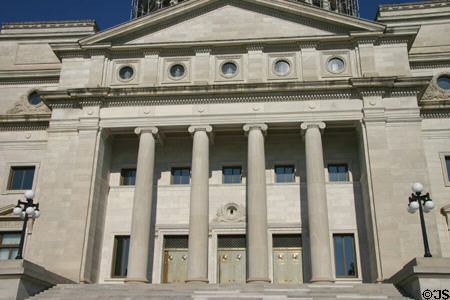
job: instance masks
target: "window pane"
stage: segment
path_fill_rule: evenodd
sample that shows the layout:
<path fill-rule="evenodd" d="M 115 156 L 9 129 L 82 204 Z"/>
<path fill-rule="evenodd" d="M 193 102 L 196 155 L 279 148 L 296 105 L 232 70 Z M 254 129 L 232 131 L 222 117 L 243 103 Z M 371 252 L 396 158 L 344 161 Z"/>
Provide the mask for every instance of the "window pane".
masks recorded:
<path fill-rule="evenodd" d="M 8 248 L 0 248 L 0 260 L 8 260 L 9 258 L 9 253 L 10 249 Z"/>
<path fill-rule="evenodd" d="M 115 261 L 114 264 L 114 274 L 112 275 L 122 277 L 126 276 L 128 260 L 129 244 L 129 237 L 116 237 Z"/>
<path fill-rule="evenodd" d="M 224 168 L 224 172 L 223 170 L 225 176 L 230 175 L 232 175 L 232 168 Z"/>
<path fill-rule="evenodd" d="M 20 241 L 21 235 L 20 233 L 4 233 L 3 236 L 1 243 L 3 245 L 19 245 Z"/>
<path fill-rule="evenodd" d="M 15 190 L 20 190 L 22 185 L 22 181 L 24 173 L 24 170 L 22 169 L 14 169 L 12 175 L 13 176 L 10 189 Z"/>
<path fill-rule="evenodd" d="M 237 184 L 241 183 L 241 180 L 240 175 L 233 175 L 233 183 Z"/>
<path fill-rule="evenodd" d="M 24 179 L 22 189 L 32 189 L 34 174 L 34 168 L 29 168 L 25 170 L 25 172 Z"/>
<path fill-rule="evenodd" d="M 224 175 L 224 183 L 227 184 L 231 184 L 232 182 L 232 175 Z"/>
<path fill-rule="evenodd" d="M 329 166 L 329 180 L 332 181 L 338 181 L 338 177 L 337 172 L 338 171 L 336 166 Z"/>
<path fill-rule="evenodd" d="M 445 158 L 446 162 L 447 174 L 448 177 L 447 177 L 450 181 L 450 156 L 446 156 Z"/>
<path fill-rule="evenodd" d="M 292 167 L 287 167 L 285 173 L 286 171 L 286 182 L 294 182 L 294 168 Z"/>
<path fill-rule="evenodd" d="M 173 174 L 174 177 L 180 177 L 181 175 L 181 169 L 174 169 Z"/>
<path fill-rule="evenodd" d="M 339 175 L 339 181 L 347 181 L 347 167 L 344 165 L 340 166 L 339 167 L 338 171 Z"/>
<path fill-rule="evenodd" d="M 233 171 L 233 175 L 241 175 L 241 168 L 234 168 Z"/>
<path fill-rule="evenodd" d="M 354 257 L 354 249 L 353 236 L 345 236 L 344 239 L 345 249 L 346 275 L 349 276 L 355 276 L 356 274 L 355 264 Z"/>
<path fill-rule="evenodd" d="M 183 170 L 182 168 L 182 173 L 181 184 L 189 184 L 190 178 L 190 169 L 188 168 L 184 168 Z"/>
<path fill-rule="evenodd" d="M 346 276 L 345 271 L 344 256 L 342 240 L 342 236 L 334 236 L 334 248 L 335 252 L 336 272 L 336 276 Z"/>
<path fill-rule="evenodd" d="M 18 253 L 18 248 L 13 248 L 11 252 L 10 259 L 15 259 Z"/>

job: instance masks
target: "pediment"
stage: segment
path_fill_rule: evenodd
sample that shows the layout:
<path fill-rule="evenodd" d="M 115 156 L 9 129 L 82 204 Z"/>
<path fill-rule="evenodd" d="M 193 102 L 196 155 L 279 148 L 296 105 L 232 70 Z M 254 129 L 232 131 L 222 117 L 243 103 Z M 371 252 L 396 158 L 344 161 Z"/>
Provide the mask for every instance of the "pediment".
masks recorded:
<path fill-rule="evenodd" d="M 81 46 L 108 43 L 114 45 L 131 45 L 177 43 L 188 43 L 239 40 L 300 37 L 304 38 L 348 34 L 352 32 L 377 32 L 384 31 L 384 25 L 327 11 L 302 3 L 283 0 L 198 0 L 194 1 L 187 1 L 173 7 L 142 17 L 87 38 L 80 41 Z"/>

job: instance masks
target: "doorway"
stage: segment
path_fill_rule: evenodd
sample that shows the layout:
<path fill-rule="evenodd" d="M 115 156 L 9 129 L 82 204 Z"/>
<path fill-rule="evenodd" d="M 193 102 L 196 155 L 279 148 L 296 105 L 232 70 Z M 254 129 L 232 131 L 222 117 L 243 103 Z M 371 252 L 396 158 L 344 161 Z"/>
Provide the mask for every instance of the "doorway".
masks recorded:
<path fill-rule="evenodd" d="M 302 245 L 301 234 L 281 234 L 279 235 L 273 235 L 273 282 L 281 284 L 294 284 L 303 283 Z"/>
<path fill-rule="evenodd" d="M 184 283 L 187 278 L 187 270 L 188 248 L 188 236 L 164 236 L 164 254 L 163 258 L 164 262 L 163 267 L 163 274 L 162 283 Z"/>
<path fill-rule="evenodd" d="M 218 263 L 218 281 L 220 284 L 231 283 L 246 283 L 246 240 L 245 235 L 223 235 L 218 237 L 218 253 L 217 257 Z"/>

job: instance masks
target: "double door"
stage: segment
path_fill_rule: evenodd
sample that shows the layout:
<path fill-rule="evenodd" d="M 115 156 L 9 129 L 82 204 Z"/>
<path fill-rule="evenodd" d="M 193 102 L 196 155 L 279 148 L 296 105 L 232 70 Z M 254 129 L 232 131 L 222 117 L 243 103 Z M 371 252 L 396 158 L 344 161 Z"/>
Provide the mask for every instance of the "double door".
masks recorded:
<path fill-rule="evenodd" d="M 227 235 L 218 237 L 218 251 L 217 255 L 218 267 L 218 283 L 222 284 L 233 283 L 246 283 L 246 241 L 244 235 Z"/>
<path fill-rule="evenodd" d="M 163 272 L 162 277 L 162 283 L 184 283 L 187 278 L 188 245 L 188 236 L 167 236 L 164 240 Z"/>

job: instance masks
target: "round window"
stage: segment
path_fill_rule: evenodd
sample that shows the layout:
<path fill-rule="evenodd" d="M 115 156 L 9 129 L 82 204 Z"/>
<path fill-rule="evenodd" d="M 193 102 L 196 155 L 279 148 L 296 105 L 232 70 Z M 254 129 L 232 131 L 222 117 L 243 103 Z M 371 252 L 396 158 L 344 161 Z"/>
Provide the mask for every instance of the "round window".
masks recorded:
<path fill-rule="evenodd" d="M 332 58 L 328 63 L 328 68 L 330 72 L 335 73 L 339 73 L 343 71 L 344 69 L 345 64 L 343 60 L 339 58 Z"/>
<path fill-rule="evenodd" d="M 122 67 L 119 72 L 119 75 L 122 80 L 131 80 L 134 74 L 134 72 L 133 68 L 129 66 L 124 66 L 126 67 Z"/>
<path fill-rule="evenodd" d="M 28 97 L 28 100 L 31 105 L 37 105 L 41 103 L 42 101 L 40 95 L 36 92 L 31 93 Z"/>
<path fill-rule="evenodd" d="M 185 72 L 185 70 L 184 66 L 180 64 L 176 64 L 170 68 L 170 75 L 175 78 L 179 78 L 183 76 Z"/>
<path fill-rule="evenodd" d="M 280 60 L 275 63 L 275 72 L 280 75 L 285 75 L 289 73 L 290 71 L 290 63 L 285 60 Z"/>
<path fill-rule="evenodd" d="M 440 88 L 446 90 L 450 90 L 450 75 L 442 75 L 437 79 L 437 83 Z"/>
<path fill-rule="evenodd" d="M 222 65 L 222 73 L 226 76 L 232 76 L 236 74 L 237 72 L 237 68 L 236 64 L 235 64 L 231 62 L 228 62 Z"/>

